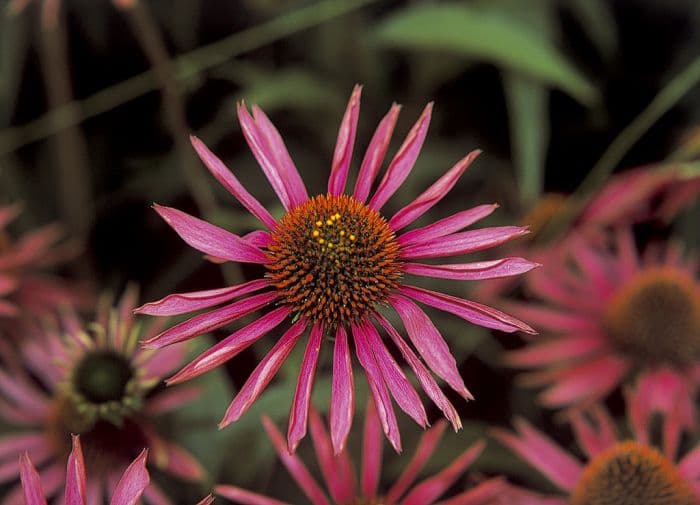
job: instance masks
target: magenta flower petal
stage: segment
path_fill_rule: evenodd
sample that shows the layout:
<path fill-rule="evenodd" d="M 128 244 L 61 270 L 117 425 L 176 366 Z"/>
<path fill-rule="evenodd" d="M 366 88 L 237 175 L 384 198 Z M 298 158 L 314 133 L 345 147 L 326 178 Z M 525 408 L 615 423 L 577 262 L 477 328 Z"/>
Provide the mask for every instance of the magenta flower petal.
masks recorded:
<path fill-rule="evenodd" d="M 439 502 L 439 505 L 481 505 L 485 503 L 491 505 L 514 503 L 518 505 L 568 505 L 564 500 L 556 502 L 552 501 L 538 501 L 526 502 L 519 500 L 516 502 L 510 501 L 501 501 L 501 499 L 507 500 L 511 498 L 506 499 L 507 484 L 503 478 L 497 477 L 489 480 L 478 485 L 474 488 L 457 495 L 449 499 Z"/>
<path fill-rule="evenodd" d="M 221 185 L 225 188 L 253 215 L 257 218 L 270 229 L 274 228 L 276 224 L 275 220 L 266 208 L 256 199 L 251 195 L 219 158 L 214 155 L 197 137 L 191 135 L 190 139 L 193 146 L 204 164 Z"/>
<path fill-rule="evenodd" d="M 66 470 L 65 505 L 85 505 L 86 501 L 86 476 L 82 450 L 79 437 L 74 435 L 72 437 L 72 450 L 69 456 Z"/>
<path fill-rule="evenodd" d="M 343 327 L 339 326 L 336 331 L 334 348 L 331 399 L 331 403 L 329 411 L 331 436 L 334 451 L 337 455 L 344 449 L 350 429 L 354 412 L 354 381 L 347 332 Z"/>
<path fill-rule="evenodd" d="M 312 503 L 315 505 L 330 505 L 323 491 L 311 475 L 306 467 L 296 455 L 289 453 L 285 440 L 274 424 L 267 416 L 263 416 L 263 424 L 268 435 L 274 446 L 281 461 Z"/>
<path fill-rule="evenodd" d="M 227 485 L 219 485 L 214 488 L 215 493 L 237 503 L 244 505 L 291 505 L 291 504 L 257 494 L 235 486 Z"/>
<path fill-rule="evenodd" d="M 531 334 L 536 334 L 535 330 L 523 322 L 502 312 L 487 306 L 441 293 L 434 292 L 413 286 L 404 286 L 399 290 L 404 294 L 420 302 L 453 314 L 478 325 L 506 332 L 522 331 Z"/>
<path fill-rule="evenodd" d="M 144 342 L 145 348 L 159 348 L 189 339 L 225 325 L 256 310 L 262 308 L 271 303 L 277 298 L 277 294 L 273 292 L 265 292 L 230 304 L 207 313 L 200 314 L 180 323 L 149 339 Z"/>
<path fill-rule="evenodd" d="M 176 384 L 198 376 L 216 367 L 230 359 L 244 350 L 268 332 L 279 325 L 289 314 L 289 309 L 285 307 L 279 307 L 230 335 L 201 354 L 172 377 L 167 380 L 167 384 Z"/>
<path fill-rule="evenodd" d="M 697 480 L 700 476 L 700 444 L 683 457 L 679 463 L 679 469 L 682 475 L 691 480 Z"/>
<path fill-rule="evenodd" d="M 258 279 L 240 285 L 224 288 L 193 292 L 174 294 L 169 295 L 162 299 L 154 302 L 147 303 L 135 310 L 136 313 L 152 315 L 165 316 L 177 315 L 202 309 L 211 307 L 231 300 L 237 297 L 257 291 L 269 287 L 269 283 L 264 279 Z"/>
<path fill-rule="evenodd" d="M 362 86 L 356 85 L 353 90 L 339 129 L 331 170 L 328 181 L 328 193 L 337 196 L 343 194 L 347 179 L 350 162 L 351 160 L 359 115 L 360 101 Z"/>
<path fill-rule="evenodd" d="M 426 226 L 408 231 L 398 236 L 397 240 L 404 247 L 412 245 L 420 245 L 431 240 L 454 233 L 486 217 L 492 213 L 498 208 L 497 204 L 482 205 L 463 211 L 457 213 Z"/>
<path fill-rule="evenodd" d="M 409 174 L 412 169 L 419 154 L 426 136 L 431 117 L 433 102 L 427 104 L 417 121 L 407 135 L 403 143 L 391 162 L 374 195 L 370 200 L 368 206 L 376 211 L 380 210 L 383 206 L 401 185 Z"/>
<path fill-rule="evenodd" d="M 589 356 L 600 353 L 605 347 L 605 340 L 599 335 L 595 335 L 584 334 L 577 336 L 575 335 L 568 339 L 553 339 L 534 344 L 522 349 L 509 352 L 506 356 L 506 362 L 513 366 L 520 366 L 525 367 L 545 365 L 568 359 Z"/>
<path fill-rule="evenodd" d="M 295 323 L 278 341 L 258 365 L 248 378 L 243 386 L 231 403 L 218 427 L 223 427 L 239 419 L 243 413 L 247 410 L 267 386 L 279 369 L 284 361 L 297 343 L 299 338 L 306 328 L 309 320 L 300 320 Z"/>
<path fill-rule="evenodd" d="M 117 485 L 109 505 L 136 505 L 144 491 L 150 482 L 149 474 L 146 468 L 146 460 L 148 451 L 144 449 L 138 457 L 131 463 L 122 476 Z"/>
<path fill-rule="evenodd" d="M 398 117 L 401 107 L 399 104 L 393 104 L 388 112 L 380 122 L 371 140 L 367 149 L 360 168 L 353 195 L 356 200 L 364 203 L 369 195 L 372 185 L 380 169 L 390 142 Z"/>
<path fill-rule="evenodd" d="M 150 444 L 159 448 L 163 447 L 164 451 L 166 464 L 164 468 L 169 473 L 186 481 L 195 482 L 201 481 L 206 477 L 206 473 L 204 469 L 197 459 L 190 453 L 181 447 L 173 443 L 158 437 L 158 442 Z"/>
<path fill-rule="evenodd" d="M 381 474 L 381 467 L 383 447 L 381 435 L 381 427 L 374 400 L 368 400 L 366 407 L 362 452 L 361 483 L 362 492 L 365 497 L 372 498 L 376 496 Z"/>
<path fill-rule="evenodd" d="M 46 505 L 46 501 L 39 475 L 26 453 L 19 457 L 20 474 L 25 505 Z"/>
<path fill-rule="evenodd" d="M 468 231 L 437 238 L 418 244 L 406 246 L 402 252 L 402 258 L 431 258 L 465 254 L 476 252 L 499 245 L 529 233 L 527 228 L 515 226 L 502 226 Z"/>
<path fill-rule="evenodd" d="M 183 387 L 185 386 L 165 391 L 149 402 L 146 409 L 149 414 L 156 415 L 171 412 L 199 398 L 203 393 L 203 389 L 198 386 Z"/>
<path fill-rule="evenodd" d="M 614 422 L 606 410 L 598 405 L 594 405 L 586 409 L 586 415 L 590 417 L 595 423 L 595 427 L 587 420 L 582 411 L 578 410 L 572 412 L 570 420 L 572 424 L 578 445 L 584 450 L 588 459 L 592 459 L 596 456 L 616 443 L 617 439 L 616 435 Z"/>
<path fill-rule="evenodd" d="M 291 408 L 288 429 L 288 439 L 290 452 L 294 452 L 300 441 L 306 434 L 310 400 L 317 362 L 320 352 L 321 341 L 323 333 L 323 325 L 317 324 L 312 327 L 300 370 L 297 384 Z"/>
<path fill-rule="evenodd" d="M 481 280 L 499 278 L 523 274 L 541 265 L 521 258 L 514 258 L 506 258 L 498 260 L 468 263 L 435 265 L 416 263 L 408 263 L 404 264 L 404 272 L 415 275 L 427 277 L 452 279 L 455 280 Z"/>
<path fill-rule="evenodd" d="M 268 260 L 265 254 L 259 249 L 244 241 L 238 236 L 225 230 L 173 208 L 158 205 L 154 203 L 154 208 L 159 214 L 178 234 L 186 243 L 204 253 L 231 261 L 249 263 L 266 263 Z"/>
<path fill-rule="evenodd" d="M 471 163 L 482 152 L 479 150 L 474 150 L 458 162 L 446 173 L 412 202 L 400 210 L 390 219 L 389 224 L 393 230 L 397 231 L 412 223 L 441 200 L 454 186 L 458 180 Z"/>

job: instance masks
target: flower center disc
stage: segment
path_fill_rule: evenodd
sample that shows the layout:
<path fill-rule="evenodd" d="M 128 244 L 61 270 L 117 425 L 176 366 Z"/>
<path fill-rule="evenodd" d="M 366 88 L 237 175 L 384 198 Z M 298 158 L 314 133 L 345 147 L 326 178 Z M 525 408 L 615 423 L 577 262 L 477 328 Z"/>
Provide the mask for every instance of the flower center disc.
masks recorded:
<path fill-rule="evenodd" d="M 663 362 L 679 365 L 691 364 L 700 356 L 700 291 L 692 278 L 674 270 L 657 268 L 650 269 L 627 283 L 613 299 L 606 318 L 606 326 L 616 346 L 622 351 L 634 355 L 642 362 Z"/>
<path fill-rule="evenodd" d="M 595 457 L 587 466 L 581 476 L 572 495 L 571 505 L 692 505 L 696 503 L 695 497 L 689 483 L 682 477 L 677 469 L 671 462 L 655 449 L 632 441 L 619 443 Z"/>
<path fill-rule="evenodd" d="M 84 396 L 87 401 L 96 404 L 115 401 L 120 402 L 124 397 L 129 380 L 133 377 L 133 370 L 128 360 L 119 354 L 109 351 L 99 351 L 88 353 L 76 367 L 73 378 L 73 383 L 75 390 Z"/>
<path fill-rule="evenodd" d="M 376 305 L 386 302 L 391 291 L 398 285 L 402 272 L 399 256 L 399 247 L 394 233 L 381 215 L 350 196 L 319 195 L 290 211 L 281 219 L 273 232 L 267 255 L 272 259 L 266 266 L 269 271 L 268 275 L 284 302 L 290 305 L 296 317 L 306 317 L 332 327 L 358 320 Z"/>

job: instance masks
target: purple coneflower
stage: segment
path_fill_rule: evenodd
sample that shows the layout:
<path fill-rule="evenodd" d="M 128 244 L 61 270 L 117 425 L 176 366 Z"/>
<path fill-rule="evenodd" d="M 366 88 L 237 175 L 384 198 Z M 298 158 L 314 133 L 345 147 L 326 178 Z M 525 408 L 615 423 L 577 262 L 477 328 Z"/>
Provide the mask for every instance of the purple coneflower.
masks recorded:
<path fill-rule="evenodd" d="M 457 413 L 433 379 L 428 368 L 464 398 L 471 398 L 445 340 L 416 301 L 458 316 L 473 323 L 506 332 L 534 330 L 520 321 L 482 304 L 410 285 L 409 276 L 472 280 L 522 274 L 537 265 L 521 258 L 442 265 L 419 263 L 423 259 L 460 255 L 490 248 L 527 233 L 524 227 L 507 226 L 461 231 L 494 211 L 497 205 L 483 205 L 463 211 L 429 225 L 402 231 L 443 198 L 479 152 L 475 151 L 463 158 L 413 201 L 387 219 L 379 212 L 411 172 L 426 135 L 433 105 L 429 103 L 399 149 L 373 194 L 371 189 L 382 164 L 399 112 L 399 105 L 392 106 L 375 131 L 361 165 L 354 191 L 345 194 L 359 112 L 360 86 L 354 89 L 341 124 L 326 193 L 311 198 L 278 132 L 260 108 L 253 106 L 252 117 L 243 103 L 238 105 L 238 117 L 246 140 L 287 213 L 277 221 L 241 184 L 235 176 L 195 137 L 191 141 L 206 166 L 225 188 L 267 228 L 241 237 L 175 209 L 156 205 L 156 210 L 189 245 L 216 259 L 262 264 L 267 272 L 262 278 L 240 285 L 205 291 L 173 295 L 141 307 L 138 312 L 154 315 L 174 315 L 224 305 L 180 323 L 146 342 L 148 348 L 158 348 L 214 330 L 259 309 L 267 309 L 263 316 L 214 345 L 168 381 L 173 384 L 201 375 L 228 360 L 286 321 L 291 323 L 236 396 L 219 425 L 223 427 L 240 418 L 267 385 L 306 330 L 310 330 L 289 420 L 288 443 L 292 451 L 305 435 L 310 397 L 321 345 L 325 335 L 334 340 L 330 425 L 334 451 L 342 451 L 353 418 L 354 390 L 349 344 L 352 338 L 358 360 L 366 373 L 384 431 L 397 451 L 402 447 L 391 398 L 422 427 L 429 424 L 420 398 L 388 350 L 375 325 L 383 328 L 410 366 L 425 391 L 457 429 L 461 426 Z M 398 314 L 417 353 L 376 309 L 390 305 Z"/>
<path fill-rule="evenodd" d="M 362 451 L 362 464 L 359 487 L 347 450 L 337 455 L 333 453 L 331 441 L 318 414 L 311 410 L 311 433 L 318 462 L 328 493 L 321 488 L 298 456 L 290 453 L 283 437 L 269 418 L 263 417 L 263 424 L 282 462 L 309 500 L 314 505 L 395 505 L 433 505 L 460 477 L 483 450 L 485 443 L 481 441 L 475 442 L 443 470 L 412 487 L 415 480 L 436 449 L 446 426 L 442 420 L 422 435 L 413 457 L 395 483 L 384 492 L 379 492 L 382 464 L 382 442 L 379 419 L 373 402 L 369 400 L 367 404 Z M 482 483 L 468 490 L 439 502 L 443 505 L 485 505 L 506 488 L 505 482 L 497 478 Z M 215 487 L 215 493 L 244 505 L 289 505 L 283 502 L 230 485 L 220 485 Z"/>
<path fill-rule="evenodd" d="M 16 465 L 17 454 L 25 451 L 35 464 L 40 465 L 40 474 L 48 496 L 53 496 L 65 479 L 64 462 L 70 451 L 70 434 L 80 434 L 91 477 L 87 492 L 89 496 L 101 498 L 90 503 L 100 503 L 104 492 L 113 488 L 121 473 L 143 448 L 148 448 L 151 454 L 149 464 L 188 481 L 201 481 L 205 471 L 189 453 L 160 434 L 156 422 L 158 416 L 186 404 L 200 393 L 196 387 L 153 391 L 165 375 L 181 365 L 184 355 L 181 345 L 162 351 L 143 350 L 137 343 L 144 334 L 140 324 L 134 321 L 135 291 L 128 291 L 117 308 L 103 303 L 89 334 L 75 317 L 67 313 L 60 328 L 46 327 L 23 343 L 21 358 L 26 372 L 0 370 L 0 416 L 19 430 L 0 439 L 0 482 L 10 482 L 19 476 Z M 170 501 L 156 485 L 150 485 L 145 492 L 146 501 L 160 505 Z M 5 504 L 19 503 L 21 491 L 17 485 L 4 499 Z M 144 336 L 154 335 L 158 328 L 148 328 Z"/>

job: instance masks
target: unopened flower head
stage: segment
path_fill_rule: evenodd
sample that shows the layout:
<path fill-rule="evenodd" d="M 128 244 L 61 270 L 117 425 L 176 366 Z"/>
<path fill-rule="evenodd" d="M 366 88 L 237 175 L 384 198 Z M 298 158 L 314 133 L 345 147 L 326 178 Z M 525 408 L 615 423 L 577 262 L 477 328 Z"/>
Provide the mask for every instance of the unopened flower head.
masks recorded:
<path fill-rule="evenodd" d="M 416 301 L 453 314 L 475 324 L 507 332 L 533 330 L 524 323 L 497 310 L 475 302 L 413 286 L 413 276 L 471 280 L 517 275 L 537 265 L 521 258 L 438 265 L 418 262 L 423 259 L 448 257 L 487 249 L 528 233 L 525 228 L 513 226 L 462 230 L 492 213 L 497 205 L 479 205 L 425 226 L 403 231 L 447 195 L 479 152 L 475 151 L 464 157 L 419 196 L 389 218 L 381 210 L 409 175 L 424 142 L 433 105 L 426 107 L 389 164 L 375 191 L 371 191 L 384 159 L 401 108 L 394 104 L 378 126 L 362 161 L 354 190 L 346 189 L 359 113 L 361 88 L 355 87 L 340 126 L 326 193 L 310 196 L 278 132 L 260 108 L 253 106 L 251 115 L 244 103 L 238 105 L 238 116 L 246 141 L 286 211 L 278 221 L 198 138 L 191 141 L 210 172 L 265 228 L 241 237 L 173 208 L 156 206 L 156 210 L 189 245 L 218 260 L 260 264 L 267 270 L 262 278 L 240 285 L 193 293 L 175 294 L 139 308 L 143 314 L 176 315 L 223 305 L 172 327 L 144 344 L 148 347 L 161 347 L 191 338 L 223 326 L 256 310 L 265 309 L 267 313 L 210 348 L 168 381 L 173 384 L 203 374 L 235 356 L 286 321 L 291 323 L 233 400 L 221 423 L 222 427 L 240 418 L 270 381 L 307 329 L 309 333 L 289 421 L 288 442 L 292 451 L 306 433 L 309 402 L 321 346 L 326 336 L 333 339 L 333 373 L 330 418 L 332 445 L 337 452 L 343 449 L 353 418 L 354 390 L 350 353 L 351 341 L 368 381 L 385 433 L 398 451 L 402 445 L 390 397 L 421 426 L 427 426 L 427 417 L 419 396 L 388 349 L 376 327 L 382 328 L 412 369 L 426 393 L 457 429 L 461 425 L 456 411 L 438 387 L 429 369 L 463 397 L 470 398 L 446 342 Z M 378 309 L 392 306 L 403 323 L 413 346 L 409 345 Z"/>

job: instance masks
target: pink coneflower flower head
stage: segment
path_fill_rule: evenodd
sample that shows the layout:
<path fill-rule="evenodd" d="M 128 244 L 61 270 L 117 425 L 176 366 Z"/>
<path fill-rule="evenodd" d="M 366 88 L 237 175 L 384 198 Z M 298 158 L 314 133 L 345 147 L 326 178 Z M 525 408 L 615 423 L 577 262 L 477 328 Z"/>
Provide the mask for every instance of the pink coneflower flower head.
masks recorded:
<path fill-rule="evenodd" d="M 382 459 L 382 441 L 380 421 L 373 403 L 370 399 L 367 404 L 362 451 L 362 467 L 359 473 L 360 480 L 359 485 L 347 451 L 337 454 L 333 453 L 331 441 L 318 414 L 312 410 L 311 419 L 311 432 L 315 451 L 327 491 L 321 487 L 298 456 L 289 452 L 283 436 L 269 418 L 263 417 L 263 423 L 280 459 L 306 496 L 313 505 L 395 505 L 429 505 L 435 503 L 464 473 L 468 467 L 481 453 L 485 445 L 484 441 L 478 441 L 469 447 L 443 470 L 413 486 L 422 469 L 436 449 L 446 426 L 442 420 L 422 435 L 414 455 L 396 482 L 384 492 L 380 491 Z M 482 483 L 469 490 L 438 502 L 442 504 L 485 505 L 506 486 L 502 479 L 493 479 Z M 283 502 L 230 485 L 215 486 L 215 493 L 242 505 L 288 505 Z"/>
<path fill-rule="evenodd" d="M 632 235 L 627 231 L 618 231 L 613 246 L 607 248 L 596 241 L 592 243 L 576 234 L 550 257 L 546 268 L 536 272 L 528 279 L 527 289 L 544 303 L 512 304 L 510 308 L 522 317 L 528 317 L 543 329 L 543 336 L 529 341 L 524 349 L 510 353 L 507 359 L 511 365 L 535 370 L 523 378 L 527 383 L 549 387 L 540 398 L 545 405 L 558 408 L 604 398 L 621 384 L 635 377 L 645 383 L 662 381 L 669 385 L 668 373 L 675 375 L 685 391 L 696 392 L 700 362 L 700 286 L 697 279 L 697 260 L 685 260 L 678 247 L 671 245 L 662 248 L 651 247 L 641 256 L 637 253 Z M 686 406 L 678 407 L 679 412 L 692 412 L 693 394 L 673 394 Z"/>
<path fill-rule="evenodd" d="M 267 228 L 241 237 L 175 209 L 159 206 L 154 208 L 188 244 L 213 258 L 263 265 L 267 272 L 262 278 L 241 285 L 193 293 L 175 294 L 140 308 L 139 312 L 154 315 L 172 315 L 223 306 L 193 317 L 146 342 L 147 347 L 158 348 L 214 330 L 258 309 L 267 310 L 262 317 L 213 346 L 168 381 L 173 384 L 200 375 L 228 360 L 283 323 L 291 323 L 230 404 L 220 427 L 239 419 L 268 384 L 305 331 L 310 330 L 289 420 L 288 441 L 292 451 L 306 433 L 309 400 L 324 334 L 334 339 L 332 395 L 330 413 L 331 436 L 335 452 L 342 450 L 352 421 L 354 400 L 351 341 L 369 382 L 384 431 L 397 451 L 401 449 L 400 436 L 390 397 L 421 426 L 427 426 L 427 417 L 418 395 L 393 357 L 376 328 L 382 327 L 414 372 L 425 391 L 457 429 L 461 424 L 453 407 L 440 390 L 428 369 L 465 398 L 470 398 L 447 344 L 417 302 L 454 314 L 472 323 L 506 332 L 534 330 L 504 313 L 478 303 L 413 286 L 412 276 L 472 280 L 520 274 L 536 265 L 521 258 L 439 265 L 420 263 L 423 259 L 448 257 L 486 249 L 526 234 L 526 228 L 510 226 L 461 231 L 494 211 L 497 205 L 483 205 L 457 213 L 427 226 L 402 231 L 442 199 L 478 154 L 477 150 L 463 158 L 413 201 L 388 218 L 380 212 L 408 176 L 421 149 L 431 116 L 432 104 L 427 105 L 389 165 L 373 194 L 371 189 L 380 170 L 400 109 L 395 104 L 381 121 L 364 156 L 354 189 L 347 192 L 346 187 L 359 113 L 361 87 L 354 89 L 340 127 L 326 192 L 311 198 L 278 132 L 260 108 L 253 106 L 251 115 L 243 103 L 238 105 L 238 117 L 247 142 L 287 213 L 277 220 L 241 184 L 235 176 L 195 137 L 191 142 L 214 177 Z M 413 348 L 377 310 L 390 305 L 403 321 Z"/>
<path fill-rule="evenodd" d="M 513 487 L 503 495 L 514 505 L 527 505 L 541 503 L 568 505 L 593 505 L 604 504 L 627 505 L 695 505 L 700 502 L 700 445 L 696 447 L 679 459 L 672 448 L 664 447 L 660 450 L 649 444 L 649 437 L 646 426 L 642 432 L 632 423 L 632 438 L 626 439 L 618 437 L 615 424 L 605 409 L 597 404 L 585 412 L 576 411 L 571 414 L 572 425 L 578 445 L 586 456 L 583 463 L 523 419 L 516 420 L 516 434 L 501 430 L 494 430 L 495 437 L 548 479 L 561 493 L 559 498 L 541 496 L 537 498 L 529 492 Z M 628 406 L 629 412 L 635 409 L 632 401 Z"/>
<path fill-rule="evenodd" d="M 0 370 L 0 416 L 20 429 L 0 440 L 0 467 L 8 469 L 0 474 L 0 481 L 9 482 L 18 476 L 10 465 L 20 450 L 27 452 L 32 461 L 41 466 L 42 480 L 48 495 L 54 496 L 63 477 L 63 463 L 70 450 L 70 434 L 79 434 L 91 477 L 88 494 L 101 500 L 103 490 L 111 489 L 125 467 L 146 447 L 150 452 L 149 464 L 184 480 L 195 482 L 204 478 L 204 471 L 194 457 L 159 433 L 159 416 L 182 406 L 198 396 L 197 388 L 154 390 L 164 376 L 182 364 L 184 349 L 178 345 L 163 351 L 143 350 L 138 344 L 139 338 L 155 334 L 160 328 L 145 328 L 132 316 L 137 294 L 133 290 L 127 290 L 117 307 L 102 303 L 95 322 L 86 328 L 73 314 L 65 313 L 61 327 L 48 327 L 24 343 L 21 356 L 24 368 L 10 372 Z M 168 499 L 155 484 L 145 491 L 146 501 L 153 503 L 169 503 Z M 20 491 L 16 487 L 5 499 L 5 503 L 16 503 Z"/>
<path fill-rule="evenodd" d="M 97 497 L 89 495 L 89 490 L 94 489 L 88 486 L 87 481 L 85 464 L 79 436 L 72 436 L 72 449 L 67 461 L 64 501 L 65 505 L 84 505 L 88 503 L 98 503 Z M 144 449 L 140 454 L 127 468 L 121 476 L 115 487 L 109 491 L 111 505 L 135 505 L 149 484 L 150 478 L 146 466 L 147 450 Z M 46 505 L 47 501 L 42 486 L 41 478 L 31 461 L 27 453 L 19 457 L 20 473 L 25 505 Z"/>

